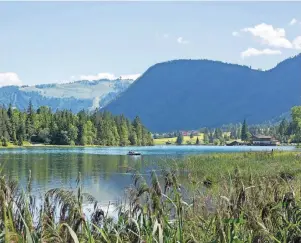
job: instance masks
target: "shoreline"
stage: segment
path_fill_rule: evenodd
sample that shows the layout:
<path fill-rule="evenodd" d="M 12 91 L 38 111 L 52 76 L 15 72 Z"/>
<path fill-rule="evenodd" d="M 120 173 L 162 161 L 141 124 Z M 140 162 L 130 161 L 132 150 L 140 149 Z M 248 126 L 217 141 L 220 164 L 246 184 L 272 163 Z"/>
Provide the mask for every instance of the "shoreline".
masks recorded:
<path fill-rule="evenodd" d="M 180 145 L 174 144 L 169 145 L 161 144 L 156 144 L 149 146 L 134 146 L 130 145 L 124 146 L 113 146 L 93 145 L 61 145 L 41 144 L 36 144 L 26 143 L 26 144 L 22 146 L 14 145 L 10 143 L 8 146 L 0 146 L 0 150 L 2 149 L 6 149 L 27 148 L 50 148 L 54 147 L 63 148 L 114 148 L 137 147 L 141 148 L 146 147 L 166 147 L 164 148 L 173 147 L 225 147 L 229 148 L 242 147 L 251 147 L 249 148 L 256 147 L 260 147 L 265 148 L 263 147 L 273 148 L 278 149 L 276 148 L 287 147 L 292 147 L 299 148 L 297 144 L 283 144 L 275 146 L 264 146 L 248 145 L 244 145 L 230 146 L 224 145 L 204 144 L 197 145 L 193 144 L 184 144 Z"/>

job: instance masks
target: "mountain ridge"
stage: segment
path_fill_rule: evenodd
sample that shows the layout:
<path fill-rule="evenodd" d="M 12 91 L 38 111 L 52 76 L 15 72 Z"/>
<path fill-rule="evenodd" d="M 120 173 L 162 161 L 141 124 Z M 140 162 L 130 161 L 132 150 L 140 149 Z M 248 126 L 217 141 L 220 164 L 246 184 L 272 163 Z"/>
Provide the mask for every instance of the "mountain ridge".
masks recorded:
<path fill-rule="evenodd" d="M 274 67 L 268 70 L 258 70 L 245 66 L 207 60 L 174 60 L 153 65 L 142 75 L 125 91 L 119 94 L 117 98 L 107 105 L 105 109 L 117 114 L 121 113 L 130 118 L 139 115 L 148 128 L 153 131 L 162 132 L 183 129 L 195 129 L 205 126 L 218 126 L 226 123 L 239 122 L 246 118 L 252 123 L 263 122 L 288 111 L 294 105 L 300 104 L 301 76 L 301 55 L 299 54 L 279 63 Z M 194 113 L 203 113 L 205 117 L 199 116 Z M 183 115 L 187 120 L 178 117 Z M 245 89 L 245 95 L 240 93 Z M 276 105 L 269 107 L 269 103 Z M 281 93 L 283 97 L 278 97 Z"/>
<path fill-rule="evenodd" d="M 29 86 L 30 85 L 16 86 L 4 86 L 0 88 L 0 103 L 6 105 L 11 104 L 20 109 L 25 109 L 31 99 L 34 107 L 44 105 L 48 106 L 54 110 L 59 109 L 66 109 L 74 111 L 72 112 L 77 112 L 83 109 L 90 110 L 103 107 L 113 99 L 121 92 L 125 90 L 135 80 L 125 79 L 117 79 L 115 80 L 103 79 L 89 81 L 87 80 L 81 80 L 65 83 L 61 83 L 41 84 Z"/>
<path fill-rule="evenodd" d="M 25 85 L 21 86 L 6 86 L 0 88 L 0 103 L 6 105 L 11 104 L 20 109 L 26 109 L 30 99 L 35 107 L 43 105 L 49 106 L 52 110 L 61 109 L 67 109 L 76 112 L 83 110 L 92 110 L 96 108 L 101 108 L 117 114 L 122 114 L 133 119 L 136 115 L 140 116 L 146 126 L 154 132 L 166 132 L 184 129 L 196 129 L 204 126 L 215 127 L 228 123 L 239 122 L 246 118 L 249 122 L 253 124 L 271 120 L 290 110 L 291 106 L 300 104 L 301 98 L 300 90 L 301 76 L 301 54 L 283 60 L 271 69 L 265 70 L 254 69 L 249 66 L 205 59 L 183 59 L 171 60 L 155 64 L 150 67 L 136 80 L 117 78 L 119 79 L 80 80 L 63 83 L 40 84 L 32 86 Z M 270 102 L 270 107 L 266 106 Z"/>

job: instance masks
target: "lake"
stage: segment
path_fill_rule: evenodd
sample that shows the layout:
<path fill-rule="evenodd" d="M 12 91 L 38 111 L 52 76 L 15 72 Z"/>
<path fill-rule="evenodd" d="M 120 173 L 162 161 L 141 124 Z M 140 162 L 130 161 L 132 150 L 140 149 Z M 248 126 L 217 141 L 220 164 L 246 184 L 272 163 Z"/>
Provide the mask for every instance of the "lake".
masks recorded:
<path fill-rule="evenodd" d="M 26 186 L 29 169 L 32 173 L 33 192 L 39 194 L 56 187 L 75 188 L 78 172 L 81 172 L 84 191 L 96 197 L 96 199 L 105 204 L 111 200 L 115 201 L 123 197 L 123 191 L 126 186 L 130 185 L 132 174 L 128 172 L 129 168 L 138 170 L 145 174 L 149 173 L 155 164 L 164 163 L 167 159 L 178 158 L 185 156 L 196 154 L 221 153 L 248 151 L 263 151 L 275 149 L 286 150 L 295 150 L 295 147 L 290 146 L 284 147 L 275 147 L 235 146 L 231 147 L 225 146 L 154 146 L 150 147 L 107 147 L 103 148 L 95 147 L 76 147 L 72 148 L 64 147 L 39 147 L 4 149 L 0 149 L 0 162 L 6 175 L 18 180 L 21 186 Z M 143 156 L 130 156 L 126 155 L 129 150 L 140 151 Z"/>

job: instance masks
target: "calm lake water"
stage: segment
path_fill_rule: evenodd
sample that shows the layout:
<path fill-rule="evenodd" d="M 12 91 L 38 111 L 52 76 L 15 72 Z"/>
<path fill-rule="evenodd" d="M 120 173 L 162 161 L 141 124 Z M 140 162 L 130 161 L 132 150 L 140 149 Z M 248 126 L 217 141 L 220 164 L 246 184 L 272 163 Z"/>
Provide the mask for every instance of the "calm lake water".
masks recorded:
<path fill-rule="evenodd" d="M 20 185 L 25 187 L 29 170 L 32 172 L 33 192 L 38 193 L 42 193 L 52 188 L 60 187 L 69 188 L 75 188 L 78 172 L 81 172 L 84 191 L 93 195 L 98 200 L 104 204 L 112 200 L 117 200 L 123 197 L 123 189 L 131 183 L 131 173 L 127 173 L 129 168 L 133 168 L 139 170 L 143 173 L 148 174 L 155 164 L 163 163 L 168 159 L 178 158 L 194 154 L 219 153 L 249 151 L 257 151 L 277 149 L 284 150 L 295 150 L 295 147 L 261 147 L 235 146 L 231 147 L 223 146 L 154 146 L 152 147 L 118 147 L 98 148 L 94 147 L 78 148 L 39 147 L 6 149 L 0 149 L 0 162 L 3 168 L 4 173 L 19 181 Z M 142 152 L 142 156 L 128 156 L 125 154 L 130 150 Z"/>

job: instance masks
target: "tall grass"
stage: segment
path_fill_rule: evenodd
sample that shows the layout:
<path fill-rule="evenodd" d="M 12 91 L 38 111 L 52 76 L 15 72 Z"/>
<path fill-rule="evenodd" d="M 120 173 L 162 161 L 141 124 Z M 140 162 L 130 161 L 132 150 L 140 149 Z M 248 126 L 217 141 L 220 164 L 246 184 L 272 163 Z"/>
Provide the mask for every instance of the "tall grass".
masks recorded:
<path fill-rule="evenodd" d="M 107 213 L 100 209 L 95 199 L 82 191 L 80 173 L 77 179 L 77 188 L 73 191 L 61 189 L 54 189 L 47 192 L 42 199 L 42 203 L 37 203 L 31 192 L 31 177 L 29 173 L 28 184 L 24 192 L 19 189 L 17 183 L 2 175 L 0 179 L 0 242 L 134 242 L 250 242 L 254 243 L 265 242 L 301 242 L 301 180 L 299 174 L 301 160 L 297 153 L 289 153 L 276 152 L 272 153 L 249 153 L 226 155 L 198 156 L 176 162 L 172 167 L 164 168 L 159 176 L 153 171 L 148 180 L 138 173 L 133 173 L 133 183 L 128 189 L 123 202 L 117 207 L 118 213 L 118 219 L 110 218 Z M 84 213 L 84 202 L 94 203 L 94 208 L 89 218 Z"/>

